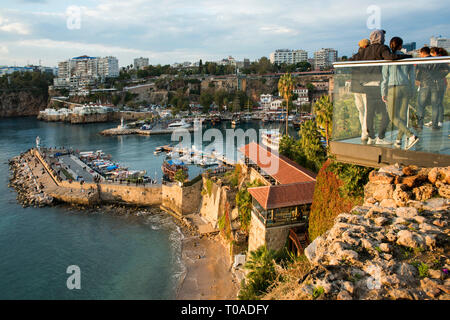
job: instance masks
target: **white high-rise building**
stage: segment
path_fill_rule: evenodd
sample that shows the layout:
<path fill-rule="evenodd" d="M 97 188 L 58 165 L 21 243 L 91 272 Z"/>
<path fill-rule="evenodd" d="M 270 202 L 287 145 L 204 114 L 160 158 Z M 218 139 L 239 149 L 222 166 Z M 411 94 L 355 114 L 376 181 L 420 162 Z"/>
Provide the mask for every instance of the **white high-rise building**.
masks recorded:
<path fill-rule="evenodd" d="M 450 39 L 446 38 L 438 37 L 434 37 L 434 36 L 430 38 L 430 47 L 439 47 L 443 48 L 447 50 L 450 50 Z"/>
<path fill-rule="evenodd" d="M 314 66 L 316 70 L 331 67 L 333 63 L 337 61 L 338 55 L 338 54 L 337 50 L 330 48 L 323 48 L 320 50 L 315 52 L 314 55 Z"/>
<path fill-rule="evenodd" d="M 110 56 L 102 58 L 98 57 L 92 57 L 84 55 L 64 61 L 58 63 L 58 74 L 57 78 L 54 78 L 54 83 L 55 87 L 75 87 L 91 85 L 95 84 L 96 81 L 100 80 L 102 81 L 107 78 L 119 76 L 119 70 L 118 59 Z"/>
<path fill-rule="evenodd" d="M 119 70 L 118 59 L 114 57 L 110 56 L 108 57 L 100 58 L 98 62 L 98 75 L 103 78 L 109 78 L 118 77 L 119 75 Z"/>
<path fill-rule="evenodd" d="M 279 49 L 274 52 L 270 54 L 270 59 L 271 63 L 278 64 L 286 63 L 287 64 L 295 64 L 301 62 L 307 61 L 308 59 L 308 55 L 307 51 L 301 50 L 300 50 Z"/>
<path fill-rule="evenodd" d="M 149 64 L 149 58 L 145 58 L 141 57 L 139 58 L 135 58 L 134 61 L 134 68 L 140 70 L 138 69 L 142 69 L 148 66 Z"/>

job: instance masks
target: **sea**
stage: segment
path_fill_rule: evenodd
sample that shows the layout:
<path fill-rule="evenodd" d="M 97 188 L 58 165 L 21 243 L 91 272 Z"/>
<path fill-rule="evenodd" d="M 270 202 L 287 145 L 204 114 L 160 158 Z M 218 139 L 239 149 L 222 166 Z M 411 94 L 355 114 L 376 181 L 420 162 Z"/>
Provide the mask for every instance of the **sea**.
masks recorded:
<path fill-rule="evenodd" d="M 36 136 L 40 137 L 42 146 L 71 147 L 80 151 L 93 151 L 100 150 L 111 155 L 113 160 L 133 170 L 146 170 L 149 177 L 161 180 L 164 155 L 153 155 L 156 147 L 173 143 L 170 135 L 148 136 L 102 136 L 98 132 L 117 126 L 119 123 L 104 123 L 77 125 L 57 122 L 41 122 L 32 117 L 0 119 L 0 221 L 0 299 L 107 299 L 174 299 L 185 270 L 181 258 L 181 244 L 183 235 L 171 216 L 150 209 L 126 214 L 120 214 L 104 207 L 82 210 L 66 205 L 38 208 L 30 207 L 24 208 L 17 202 L 15 189 L 8 187 L 10 172 L 7 160 L 35 146 Z M 67 269 L 71 266 L 78 266 L 80 288 L 69 289 L 67 283 L 74 274 Z M 249 129 L 260 129 L 261 122 L 251 121 L 237 126 L 245 131 Z M 193 178 L 202 172 L 203 168 L 189 165 L 189 177 Z M 223 122 L 213 127 L 224 134 L 231 127 L 230 123 Z M 270 124 L 268 128 L 282 129 L 281 124 Z M 211 143 L 224 144 L 224 140 L 216 139 Z M 211 145 L 210 140 L 201 145 Z M 202 130 L 210 129 L 209 124 Z"/>

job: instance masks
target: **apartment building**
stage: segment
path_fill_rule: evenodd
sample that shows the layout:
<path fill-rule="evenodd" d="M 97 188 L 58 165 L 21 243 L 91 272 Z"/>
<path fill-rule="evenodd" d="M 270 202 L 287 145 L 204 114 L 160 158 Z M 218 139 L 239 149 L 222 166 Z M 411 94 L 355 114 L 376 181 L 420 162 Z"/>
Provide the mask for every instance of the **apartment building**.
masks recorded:
<path fill-rule="evenodd" d="M 270 54 L 270 59 L 271 63 L 278 64 L 286 63 L 287 64 L 295 64 L 301 62 L 308 61 L 308 55 L 307 51 L 301 50 L 300 50 L 279 49 L 274 52 Z"/>
<path fill-rule="evenodd" d="M 98 81 L 102 82 L 107 78 L 115 77 L 119 76 L 119 72 L 118 59 L 114 57 L 110 56 L 102 58 L 98 57 L 92 57 L 85 55 L 63 61 L 58 63 L 58 72 L 57 76 L 54 80 L 54 86 L 57 88 L 75 88 L 93 85 Z"/>
<path fill-rule="evenodd" d="M 314 69 L 319 70 L 327 68 L 332 67 L 333 63 L 338 61 L 338 51 L 334 49 L 330 48 L 323 48 L 320 50 L 315 52 L 314 55 Z"/>
<path fill-rule="evenodd" d="M 139 58 L 135 58 L 134 61 L 134 68 L 140 70 L 138 69 L 142 69 L 148 66 L 149 66 L 149 58 L 145 58 L 141 57 Z"/>

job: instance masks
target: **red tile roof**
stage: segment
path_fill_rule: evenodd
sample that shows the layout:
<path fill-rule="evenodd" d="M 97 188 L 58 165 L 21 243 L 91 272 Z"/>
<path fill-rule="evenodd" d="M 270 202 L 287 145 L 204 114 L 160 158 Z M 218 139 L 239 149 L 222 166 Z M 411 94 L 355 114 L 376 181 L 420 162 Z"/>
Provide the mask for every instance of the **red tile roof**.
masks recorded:
<path fill-rule="evenodd" d="M 281 184 L 288 184 L 302 182 L 310 182 L 316 180 L 316 174 L 304 168 L 296 163 L 285 157 L 265 148 L 254 142 L 251 142 L 250 144 L 243 146 L 240 150 L 243 154 L 255 163 L 268 174 L 270 175 Z"/>
<path fill-rule="evenodd" d="M 248 189 L 249 192 L 256 201 L 266 210 L 277 208 L 280 208 L 312 203 L 314 191 L 315 181 L 305 182 L 267 186 L 251 188 Z"/>

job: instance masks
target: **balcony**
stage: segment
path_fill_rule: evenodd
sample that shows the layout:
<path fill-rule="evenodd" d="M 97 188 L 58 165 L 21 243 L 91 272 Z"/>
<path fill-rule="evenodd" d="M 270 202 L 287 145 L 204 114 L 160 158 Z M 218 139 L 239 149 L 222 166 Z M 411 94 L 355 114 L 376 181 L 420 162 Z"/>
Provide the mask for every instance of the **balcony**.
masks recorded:
<path fill-rule="evenodd" d="M 307 223 L 308 218 L 310 210 L 310 204 L 286 207 L 282 208 L 278 208 L 266 210 L 253 198 L 252 205 L 252 211 L 258 218 L 266 227 L 272 227 L 279 226 L 302 223 Z"/>
<path fill-rule="evenodd" d="M 421 166 L 441 166 L 450 164 L 450 89 L 450 57 L 433 57 L 392 61 L 364 61 L 335 63 L 334 90 L 333 131 L 330 146 L 331 151 L 339 161 L 367 166 L 376 167 L 397 163 L 405 165 L 413 164 Z M 375 141 L 363 139 L 362 127 L 366 124 L 368 134 L 374 138 L 378 136 L 393 144 L 370 144 Z M 419 138 L 414 144 L 409 143 L 414 140 L 409 138 L 413 134 Z"/>

